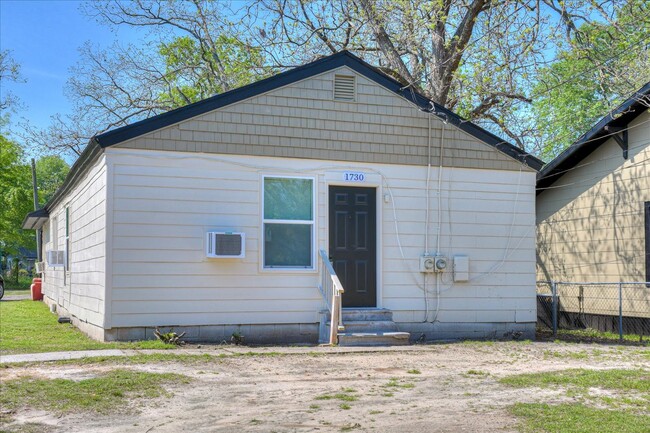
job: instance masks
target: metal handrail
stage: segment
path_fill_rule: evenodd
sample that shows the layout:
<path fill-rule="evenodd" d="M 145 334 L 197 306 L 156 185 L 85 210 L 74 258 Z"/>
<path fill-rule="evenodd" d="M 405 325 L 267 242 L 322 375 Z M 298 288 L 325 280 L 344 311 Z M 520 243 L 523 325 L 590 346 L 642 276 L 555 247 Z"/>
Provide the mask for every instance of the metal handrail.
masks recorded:
<path fill-rule="evenodd" d="M 338 332 L 343 330 L 342 315 L 341 311 L 342 307 L 341 297 L 344 292 L 344 289 L 332 265 L 329 260 L 329 256 L 325 250 L 321 248 L 320 252 L 321 264 L 321 283 L 319 288 L 323 297 L 324 303 L 330 315 L 330 329 L 329 344 L 336 345 L 338 341 Z"/>

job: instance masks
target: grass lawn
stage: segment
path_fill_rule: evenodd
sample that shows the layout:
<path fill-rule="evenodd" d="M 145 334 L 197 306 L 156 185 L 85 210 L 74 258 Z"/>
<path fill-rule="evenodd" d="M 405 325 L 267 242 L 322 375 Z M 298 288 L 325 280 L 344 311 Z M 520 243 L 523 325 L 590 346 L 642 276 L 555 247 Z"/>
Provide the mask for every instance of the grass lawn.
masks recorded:
<path fill-rule="evenodd" d="M 644 416 L 628 411 L 622 411 L 590 407 L 580 404 L 561 404 L 553 405 L 537 403 L 527 404 L 518 403 L 512 409 L 512 413 L 523 419 L 522 432 L 577 433 L 612 432 L 623 433 L 644 433 L 650 431 L 650 416 Z"/>
<path fill-rule="evenodd" d="M 641 369 L 637 370 L 594 370 L 577 369 L 545 373 L 523 374 L 504 378 L 499 381 L 510 386 L 521 388 L 558 388 L 566 390 L 567 395 L 578 400 L 578 403 L 547 404 L 543 403 L 518 403 L 511 407 L 512 413 L 522 419 L 522 431 L 527 432 L 574 433 L 589 433 L 598 431 L 626 433 L 650 431 L 650 371 Z"/>
<path fill-rule="evenodd" d="M 545 329 L 537 329 L 537 339 L 544 341 L 551 341 L 555 340 L 569 342 L 616 344 L 631 344 L 643 346 L 650 346 L 650 336 L 646 335 L 632 334 L 624 334 L 622 343 L 620 340 L 619 334 L 615 333 L 596 330 L 591 328 L 585 329 L 577 329 L 573 330 L 563 329 L 559 329 L 556 336 L 552 336 L 552 331 Z"/>
<path fill-rule="evenodd" d="M 154 398 L 168 394 L 161 385 L 173 383 L 189 383 L 190 379 L 186 376 L 172 373 L 155 373 L 124 370 L 114 370 L 99 376 L 78 381 L 66 379 L 47 379 L 28 377 L 0 382 L 0 405 L 6 409 L 13 410 L 25 407 L 36 407 L 60 414 L 82 410 L 87 410 L 103 413 L 113 412 L 126 406 L 129 399 L 144 398 Z"/>
<path fill-rule="evenodd" d="M 70 324 L 59 324 L 56 315 L 51 313 L 45 303 L 30 301 L 8 301 L 0 303 L 0 354 L 4 355 L 11 354 L 62 351 L 108 349 L 120 348 L 127 349 L 131 348 L 152 349 L 167 349 L 175 347 L 158 341 L 126 342 L 119 342 L 103 343 L 91 339 Z"/>
<path fill-rule="evenodd" d="M 611 390 L 628 391 L 633 391 L 646 394 L 650 399 L 650 371 L 640 370 L 598 370 L 573 369 L 547 373 L 538 373 L 517 375 L 503 378 L 500 382 L 517 387 L 539 387 L 560 386 L 571 387 L 577 390 L 581 390 L 586 391 L 590 388 L 598 388 Z"/>

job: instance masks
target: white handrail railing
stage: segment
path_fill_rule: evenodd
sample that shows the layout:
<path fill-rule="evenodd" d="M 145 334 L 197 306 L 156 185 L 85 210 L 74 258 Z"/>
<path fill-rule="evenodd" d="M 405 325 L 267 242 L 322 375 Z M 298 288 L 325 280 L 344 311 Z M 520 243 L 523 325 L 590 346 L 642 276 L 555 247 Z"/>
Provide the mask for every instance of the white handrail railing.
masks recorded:
<path fill-rule="evenodd" d="M 333 267 L 329 260 L 326 250 L 320 249 L 321 265 L 321 279 L 320 290 L 326 307 L 330 314 L 330 327 L 329 344 L 336 345 L 338 341 L 338 332 L 344 330 L 341 311 L 342 306 L 341 297 L 342 293 L 344 293 L 344 289 Z"/>

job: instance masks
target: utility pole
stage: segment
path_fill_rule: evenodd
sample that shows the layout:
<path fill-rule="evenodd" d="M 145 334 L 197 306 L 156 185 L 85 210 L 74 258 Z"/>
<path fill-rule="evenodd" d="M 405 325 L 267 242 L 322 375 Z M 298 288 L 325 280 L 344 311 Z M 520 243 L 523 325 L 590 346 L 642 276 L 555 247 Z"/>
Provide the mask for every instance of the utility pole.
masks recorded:
<path fill-rule="evenodd" d="M 38 192 L 35 161 L 33 157 L 31 160 L 32 173 L 33 191 L 34 210 L 38 210 L 39 208 Z M 42 229 L 36 229 L 37 262 L 43 261 L 42 260 L 41 239 Z"/>

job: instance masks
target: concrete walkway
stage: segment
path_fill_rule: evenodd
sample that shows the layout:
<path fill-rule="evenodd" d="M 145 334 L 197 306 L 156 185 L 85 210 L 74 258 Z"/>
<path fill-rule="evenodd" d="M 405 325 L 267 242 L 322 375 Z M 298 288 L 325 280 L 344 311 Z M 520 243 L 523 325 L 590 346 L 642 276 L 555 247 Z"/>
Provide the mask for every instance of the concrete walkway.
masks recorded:
<path fill-rule="evenodd" d="M 207 354 L 215 356 L 246 354 L 253 353 L 262 355 L 267 354 L 279 354 L 283 355 L 300 354 L 333 354 L 379 352 L 432 351 L 440 350 L 437 344 L 425 345 L 369 347 L 292 346 L 273 346 L 255 347 L 247 346 L 190 344 L 179 348 L 166 350 L 142 349 L 116 349 L 54 352 L 6 355 L 0 355 L 0 364 L 8 363 L 41 362 L 100 357 L 108 357 L 131 356 L 142 354 L 196 355 L 203 355 Z"/>
<path fill-rule="evenodd" d="M 31 295 L 29 294 L 16 294 L 12 295 L 5 295 L 0 301 L 0 302 L 9 301 L 16 301 L 27 300 L 31 299 Z"/>
<path fill-rule="evenodd" d="M 126 356 L 134 354 L 138 352 L 130 350 L 109 349 L 107 350 L 93 350 L 79 351 L 57 352 L 35 353 L 27 354 L 5 355 L 0 355 L 0 364 L 7 363 L 36 362 L 56 361 L 74 359 L 80 359 L 90 357 L 103 357 Z"/>

